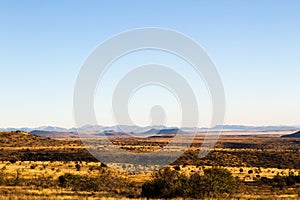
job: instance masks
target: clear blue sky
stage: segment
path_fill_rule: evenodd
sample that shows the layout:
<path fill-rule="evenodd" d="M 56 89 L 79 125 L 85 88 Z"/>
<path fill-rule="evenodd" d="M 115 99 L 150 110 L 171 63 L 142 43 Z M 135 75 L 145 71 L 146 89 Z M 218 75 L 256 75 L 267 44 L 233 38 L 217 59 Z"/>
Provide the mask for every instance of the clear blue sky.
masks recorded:
<path fill-rule="evenodd" d="M 264 0 L 188 1 L 160 1 L 156 0 L 146 1 L 104 1 L 28 0 L 24 1 L 10 0 L 0 0 L 0 7 L 0 122 L 0 127 L 31 127 L 43 125 L 52 125 L 68 127 L 74 126 L 73 118 L 72 103 L 74 84 L 81 65 L 88 55 L 98 44 L 112 35 L 130 29 L 144 27 L 160 27 L 172 29 L 183 33 L 191 37 L 204 47 L 215 62 L 223 80 L 227 99 L 226 124 L 265 125 L 277 125 L 281 124 L 292 125 L 300 125 L 300 85 L 299 81 L 300 69 L 300 0 Z M 176 124 L 175 119 L 168 122 Z M 104 119 L 102 123 L 110 123 Z M 188 70 L 183 69 L 187 75 Z"/>

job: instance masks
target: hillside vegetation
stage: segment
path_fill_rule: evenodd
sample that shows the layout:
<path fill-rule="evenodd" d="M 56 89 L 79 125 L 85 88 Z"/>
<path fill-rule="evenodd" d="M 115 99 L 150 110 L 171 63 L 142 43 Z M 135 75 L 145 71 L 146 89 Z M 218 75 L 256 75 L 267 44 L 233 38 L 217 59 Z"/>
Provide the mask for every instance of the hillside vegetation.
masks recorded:
<path fill-rule="evenodd" d="M 215 148 L 205 158 L 197 158 L 204 137 L 197 137 L 189 150 L 168 167 L 154 173 L 129 173 L 117 171 L 98 161 L 89 153 L 79 139 L 49 139 L 16 130 L 15 132 L 0 132 L 1 147 L 0 156 L 0 197 L 9 197 L 6 199 L 55 199 L 55 197 L 63 199 L 95 199 L 112 197 L 117 198 L 166 198 L 175 197 L 200 199 L 209 198 L 229 197 L 242 199 L 261 198 L 280 198 L 284 195 L 289 198 L 297 198 L 300 190 L 300 181 L 299 174 L 300 164 L 299 139 L 281 138 L 269 138 L 245 136 L 235 136 L 221 137 Z M 128 151 L 144 153 L 156 150 L 167 144 L 168 138 L 155 137 L 146 139 L 130 138 L 110 138 L 113 143 Z M 122 156 L 119 163 L 125 170 L 127 165 L 122 162 Z"/>

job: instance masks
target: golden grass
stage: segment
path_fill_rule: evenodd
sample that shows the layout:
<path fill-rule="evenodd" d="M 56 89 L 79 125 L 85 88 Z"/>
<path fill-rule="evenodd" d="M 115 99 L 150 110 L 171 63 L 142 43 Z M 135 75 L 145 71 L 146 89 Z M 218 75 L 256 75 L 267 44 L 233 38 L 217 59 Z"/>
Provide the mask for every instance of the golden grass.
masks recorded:
<path fill-rule="evenodd" d="M 116 199 L 127 200 L 130 198 L 120 197 L 109 197 L 109 195 L 104 193 L 98 192 L 78 192 L 70 191 L 62 189 L 36 189 L 29 187 L 19 187 L 15 186 L 13 187 L 1 186 L 0 189 L 0 200 L 76 200 L 112 200 Z M 138 198 L 141 199 L 143 198 Z"/>
<path fill-rule="evenodd" d="M 91 170 L 94 167 L 100 167 L 100 162 L 80 162 L 81 169 L 78 172 L 75 166 L 77 162 L 60 162 L 24 161 L 25 162 L 18 161 L 15 163 L 11 163 L 7 161 L 4 161 L 0 163 L 0 169 L 1 169 L 12 177 L 18 172 L 20 177 L 25 178 L 33 178 L 39 176 L 44 176 L 51 177 L 56 180 L 61 175 L 67 173 L 96 176 L 99 171 L 95 169 Z M 110 197 L 112 194 L 101 192 L 85 192 L 73 191 L 63 188 L 48 188 L 48 189 L 33 187 L 25 187 L 15 186 L 11 187 L 7 186 L 0 186 L 0 200 L 15 200 L 13 199 L 35 200 L 50 199 L 48 200 L 77 199 L 81 200 L 108 199 L 129 199 L 131 198 L 119 197 Z M 243 167 L 225 167 L 235 176 L 237 176 L 241 179 L 247 181 L 253 181 L 258 174 L 265 177 L 272 178 L 278 174 L 283 175 L 293 171 L 297 175 L 300 173 L 296 170 L 269 168 Z M 273 194 L 270 193 L 266 194 L 262 194 L 258 195 L 252 194 L 251 195 L 245 194 L 236 195 L 240 199 L 294 199 L 298 198 L 297 194 Z M 142 173 L 138 174 L 130 173 L 130 174 L 121 172 L 108 168 L 105 169 L 112 171 L 116 176 L 125 177 L 132 182 L 142 183 L 151 178 L 151 173 Z M 210 166 L 202 166 L 198 167 L 191 165 L 184 166 L 180 165 L 180 172 L 189 175 L 194 172 L 198 172 L 201 174 L 205 168 L 210 168 Z M 253 170 L 253 174 L 248 174 L 248 170 Z M 239 172 L 241 168 L 243 169 L 243 172 Z"/>
<path fill-rule="evenodd" d="M 78 171 L 75 166 L 77 162 L 73 161 L 18 161 L 14 163 L 7 161 L 0 161 L 0 169 L 11 178 L 18 176 L 25 179 L 33 179 L 40 176 L 48 177 L 53 180 L 57 180 L 59 176 L 69 173 L 80 175 L 97 176 L 99 173 L 100 162 L 79 162 L 80 170 Z M 17 199 L 35 200 L 46 199 L 54 199 L 58 200 L 65 199 L 130 199 L 122 197 L 117 198 L 108 193 L 100 192 L 86 192 L 72 191 L 58 187 L 47 188 L 11 186 L 0 186 L 0 200 Z M 0 134 L 0 139 L 4 145 L 0 148 L 4 150 L 42 150 L 81 149 L 86 148 L 81 144 L 79 139 L 63 139 L 53 140 L 32 136 L 26 133 L 16 134 L 18 133 Z M 277 175 L 284 176 L 292 172 L 295 175 L 300 175 L 298 170 L 294 169 L 284 169 L 256 167 L 223 167 L 230 171 L 234 177 L 238 177 L 245 182 L 250 182 L 259 177 L 273 178 Z M 224 143 L 229 142 L 244 144 L 250 143 L 253 144 L 260 144 L 264 143 L 270 145 L 263 151 L 282 151 L 281 147 L 288 151 L 293 151 L 288 149 L 289 145 L 289 140 L 280 140 L 281 143 L 275 143 L 278 142 L 276 138 L 259 138 L 248 136 L 241 137 L 227 136 L 221 136 L 220 140 Z M 147 152 L 155 151 L 160 148 L 161 143 L 168 142 L 169 138 L 152 138 L 147 141 L 142 139 L 140 141 L 129 139 L 128 143 L 121 144 L 122 148 L 130 151 Z M 111 171 L 113 175 L 125 178 L 130 182 L 141 184 L 151 178 L 151 173 L 128 173 L 117 171 L 112 168 L 104 168 Z M 266 194 L 257 195 L 253 194 L 242 194 L 236 196 L 240 199 L 295 199 L 299 197 L 295 194 L 273 194 L 270 192 Z M 210 166 L 180 165 L 181 172 L 187 175 L 198 172 L 202 175 L 205 168 L 210 168 Z M 214 148 L 214 150 L 231 152 L 236 151 L 244 153 L 251 152 L 258 152 L 262 150 L 255 148 L 242 148 L 238 149 L 230 148 L 225 148 L 221 145 Z M 202 143 L 204 137 L 199 136 L 195 139 L 196 143 Z M 191 150 L 198 150 L 200 145 L 191 147 Z M 249 174 L 249 169 L 254 172 Z M 279 145 L 280 149 L 275 146 L 272 145 Z M 134 140 L 136 144 L 131 144 Z M 230 162 L 235 162 L 230 158 Z M 7 138 L 7 135 L 12 138 Z M 27 141 L 25 144 L 23 141 Z M 122 165 L 122 163 L 117 164 Z"/>

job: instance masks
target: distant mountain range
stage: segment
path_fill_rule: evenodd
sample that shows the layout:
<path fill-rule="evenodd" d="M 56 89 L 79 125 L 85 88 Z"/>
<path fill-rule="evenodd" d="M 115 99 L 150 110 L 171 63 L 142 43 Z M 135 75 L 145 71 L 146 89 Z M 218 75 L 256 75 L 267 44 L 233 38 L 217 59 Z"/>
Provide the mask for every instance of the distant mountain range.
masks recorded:
<path fill-rule="evenodd" d="M 169 130 L 174 129 L 172 132 L 176 129 L 178 129 L 178 127 L 154 126 L 147 126 L 145 127 L 132 125 L 132 126 L 128 125 L 110 126 L 90 125 L 86 125 L 78 128 L 71 128 L 69 129 L 60 127 L 50 126 L 44 126 L 33 128 L 29 128 L 25 127 L 21 128 L 0 128 L 0 131 L 4 132 L 7 131 L 13 131 L 20 130 L 26 132 L 30 132 L 38 130 L 40 131 L 61 132 L 77 132 L 77 131 L 89 133 L 99 133 L 112 131 L 111 132 L 135 133 L 144 133 L 148 132 L 149 133 L 158 130 L 162 130 L 167 129 Z M 212 128 L 198 128 L 198 131 L 207 131 L 211 132 L 223 130 L 221 131 L 225 132 L 261 132 L 284 131 L 296 131 L 300 130 L 300 126 L 255 126 L 233 125 L 225 125 L 223 126 L 216 126 Z M 193 127 L 183 127 L 179 130 L 186 132 L 190 132 L 196 129 Z"/>
<path fill-rule="evenodd" d="M 111 130 L 99 131 L 94 130 L 92 131 L 81 131 L 83 130 L 76 132 L 59 132 L 55 131 L 35 130 L 30 132 L 30 134 L 48 138 L 80 138 L 78 137 L 85 138 L 90 138 L 106 136 L 107 137 L 144 137 L 144 138 L 148 137 L 159 136 L 172 135 L 179 134 L 183 134 L 188 133 L 176 128 L 172 128 L 168 129 L 152 129 L 148 131 L 140 133 L 128 132 L 120 132 Z"/>
<path fill-rule="evenodd" d="M 48 138 L 79 138 L 79 136 L 82 138 L 99 137 L 103 136 L 112 137 L 152 137 L 171 136 L 175 134 L 188 134 L 193 132 L 196 129 L 191 127 L 176 128 L 178 127 L 154 126 L 141 127 L 139 126 L 128 126 L 126 125 L 114 126 L 86 125 L 79 128 L 72 128 L 68 129 L 59 127 L 49 126 L 43 126 L 35 128 L 12 128 L 0 129 L 0 132 L 7 132 L 20 130 L 31 134 Z M 208 132 L 213 134 L 215 132 L 222 131 L 226 136 L 226 133 L 231 134 L 235 132 L 238 134 L 247 134 L 250 132 L 259 132 L 259 134 L 265 131 L 267 135 L 269 131 L 270 132 L 274 132 L 287 131 L 295 132 L 300 130 L 300 126 L 254 126 L 232 125 L 226 125 L 222 126 L 216 126 L 212 128 L 198 128 L 198 134 L 204 134 Z M 294 134 L 285 136 L 287 137 L 300 137 L 300 132 Z"/>

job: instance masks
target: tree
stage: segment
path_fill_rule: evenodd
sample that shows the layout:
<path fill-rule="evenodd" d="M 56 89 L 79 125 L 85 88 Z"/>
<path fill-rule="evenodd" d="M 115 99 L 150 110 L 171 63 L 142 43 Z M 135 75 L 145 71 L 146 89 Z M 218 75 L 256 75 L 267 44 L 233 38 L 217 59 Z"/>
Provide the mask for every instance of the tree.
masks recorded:
<path fill-rule="evenodd" d="M 204 177 L 202 177 L 199 173 L 195 173 L 191 175 L 189 180 L 188 195 L 186 196 L 196 199 L 200 199 L 204 197 L 203 188 Z"/>
<path fill-rule="evenodd" d="M 144 183 L 142 187 L 142 196 L 149 198 L 166 198 L 185 197 L 189 197 L 197 199 L 208 197 L 222 197 L 229 196 L 233 194 L 237 191 L 237 183 L 235 179 L 228 170 L 220 168 L 213 168 L 204 170 L 204 177 L 197 173 L 195 173 L 188 177 L 182 174 L 175 170 L 171 170 L 169 167 L 154 174 L 152 180 Z"/>
<path fill-rule="evenodd" d="M 228 196 L 234 194 L 237 190 L 237 183 L 235 179 L 229 171 L 225 169 L 213 167 L 214 168 L 206 169 L 204 171 L 204 178 L 203 182 L 204 186 L 203 187 L 204 191 L 204 196 L 211 197 L 215 198 L 216 197 Z"/>
<path fill-rule="evenodd" d="M 162 170 L 161 170 L 153 175 L 153 179 L 143 184 L 142 189 L 142 196 L 150 198 L 172 198 L 182 196 L 184 196 L 186 192 L 185 191 L 188 182 L 188 178 L 184 175 L 180 174 L 179 172 L 175 170 L 171 170 L 170 168 L 166 168 Z"/>

